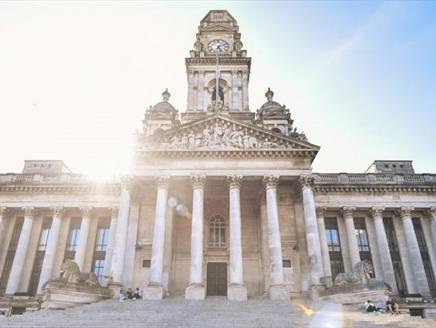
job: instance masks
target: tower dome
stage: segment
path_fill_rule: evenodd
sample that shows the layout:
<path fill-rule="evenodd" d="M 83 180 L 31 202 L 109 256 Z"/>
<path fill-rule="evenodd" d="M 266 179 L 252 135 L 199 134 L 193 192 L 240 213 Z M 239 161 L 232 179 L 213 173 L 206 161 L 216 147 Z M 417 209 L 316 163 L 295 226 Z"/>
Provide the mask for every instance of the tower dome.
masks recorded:
<path fill-rule="evenodd" d="M 162 93 L 163 101 L 160 102 L 154 105 L 150 110 L 151 113 L 155 114 L 159 113 L 164 114 L 175 114 L 178 112 L 177 111 L 173 105 L 169 103 L 169 99 L 171 95 L 168 91 L 168 89 L 164 89 L 166 90 Z"/>

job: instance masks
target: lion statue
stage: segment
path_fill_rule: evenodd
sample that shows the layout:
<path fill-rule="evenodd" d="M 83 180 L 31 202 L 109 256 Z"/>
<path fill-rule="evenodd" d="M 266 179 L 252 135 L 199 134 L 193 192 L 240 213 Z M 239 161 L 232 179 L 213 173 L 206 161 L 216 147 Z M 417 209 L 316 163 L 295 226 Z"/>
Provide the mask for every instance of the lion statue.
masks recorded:
<path fill-rule="evenodd" d="M 354 267 L 353 272 L 339 273 L 334 280 L 334 286 L 342 286 L 360 284 L 366 284 L 374 273 L 373 268 L 371 264 L 368 260 L 364 260 L 357 263 Z"/>
<path fill-rule="evenodd" d="M 67 282 L 65 283 L 83 284 L 89 286 L 96 287 L 100 287 L 96 274 L 92 272 L 88 273 L 84 273 L 80 272 L 79 266 L 74 261 L 67 259 L 62 265 L 60 271 L 60 280 Z"/>

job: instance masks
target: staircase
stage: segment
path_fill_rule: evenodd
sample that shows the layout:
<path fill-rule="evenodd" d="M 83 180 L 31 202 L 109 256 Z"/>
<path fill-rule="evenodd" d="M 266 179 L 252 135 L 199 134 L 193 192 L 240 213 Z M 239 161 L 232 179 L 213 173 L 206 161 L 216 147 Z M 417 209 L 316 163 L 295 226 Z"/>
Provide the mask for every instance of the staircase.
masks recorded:
<path fill-rule="evenodd" d="M 436 327 L 435 322 L 402 315 L 395 317 L 385 314 L 369 314 L 350 309 L 343 311 L 340 305 L 324 302 L 311 302 L 306 299 L 300 300 L 295 300 L 290 304 L 279 303 L 261 299 L 251 299 L 245 302 L 229 302 L 223 298 L 209 298 L 205 301 L 187 301 L 180 297 L 176 297 L 157 301 L 128 301 L 120 302 L 112 300 L 82 306 L 62 311 L 39 311 L 6 318 L 0 316 L 0 328 L 36 328 L 40 327 L 49 328 L 67 327 L 94 328 L 138 328 L 169 327 L 254 328 L 311 327 L 315 328 L 364 327 L 418 327 L 422 328 Z"/>

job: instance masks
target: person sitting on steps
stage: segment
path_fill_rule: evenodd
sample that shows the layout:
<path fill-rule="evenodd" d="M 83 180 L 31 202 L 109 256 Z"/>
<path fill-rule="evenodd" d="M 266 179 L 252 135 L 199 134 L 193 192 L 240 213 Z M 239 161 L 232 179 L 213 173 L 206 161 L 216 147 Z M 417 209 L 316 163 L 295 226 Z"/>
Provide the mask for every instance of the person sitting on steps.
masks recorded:
<path fill-rule="evenodd" d="M 381 309 L 379 309 L 369 300 L 367 300 L 364 305 L 367 312 L 374 312 L 379 313 L 377 312 Z"/>

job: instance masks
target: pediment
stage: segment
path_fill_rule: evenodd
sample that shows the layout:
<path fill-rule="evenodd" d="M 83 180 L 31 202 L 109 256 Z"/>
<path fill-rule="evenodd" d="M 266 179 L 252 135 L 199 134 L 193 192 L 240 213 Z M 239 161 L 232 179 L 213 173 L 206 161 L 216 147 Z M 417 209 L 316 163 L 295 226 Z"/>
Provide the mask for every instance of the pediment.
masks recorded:
<path fill-rule="evenodd" d="M 206 27 L 202 27 L 202 31 L 205 32 L 221 32 L 225 31 L 225 32 L 229 31 L 233 32 L 235 31 L 235 27 L 231 27 L 226 25 L 220 24 L 214 24 Z"/>
<path fill-rule="evenodd" d="M 232 119 L 229 115 L 218 113 L 202 119 L 184 124 L 174 129 L 168 130 L 157 136 L 153 135 L 145 140 L 142 149 L 147 150 L 172 151 L 223 151 L 242 150 L 251 151 L 255 150 L 262 151 L 266 150 L 271 151 L 279 151 L 288 150 L 318 152 L 319 147 L 297 138 L 287 137 L 255 125 L 242 122 Z"/>

